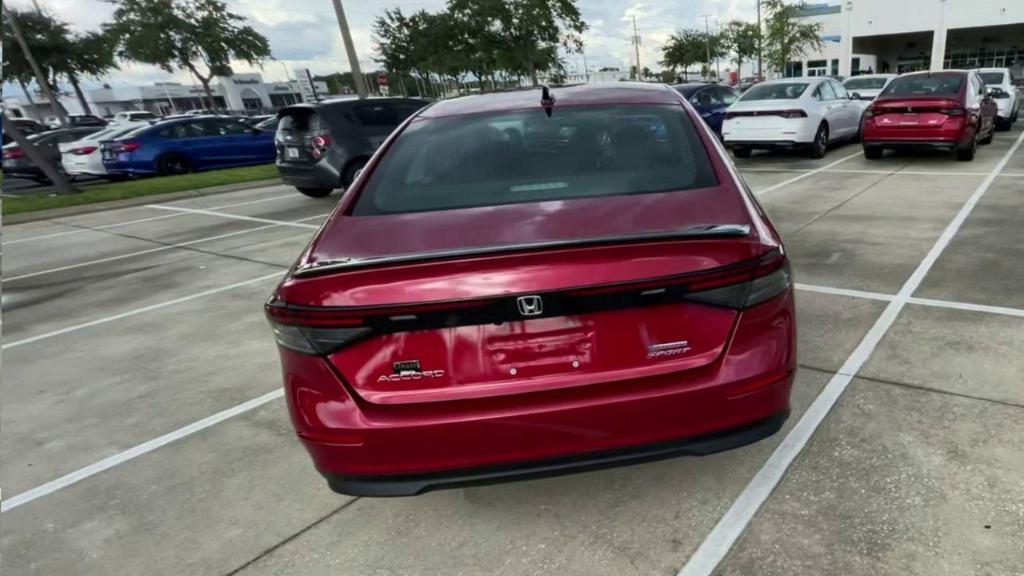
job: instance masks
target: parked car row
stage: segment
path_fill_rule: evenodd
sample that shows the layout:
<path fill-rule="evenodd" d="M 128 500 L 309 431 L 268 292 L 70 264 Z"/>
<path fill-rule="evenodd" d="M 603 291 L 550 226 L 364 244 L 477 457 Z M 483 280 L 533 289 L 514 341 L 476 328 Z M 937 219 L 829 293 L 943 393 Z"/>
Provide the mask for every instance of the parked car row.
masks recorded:
<path fill-rule="evenodd" d="M 1007 68 L 908 73 L 903 75 L 879 74 L 857 76 L 841 82 L 831 77 L 782 78 L 753 84 L 740 95 L 730 88 L 712 84 L 685 84 L 674 86 L 690 103 L 736 157 L 747 158 L 757 149 L 804 150 L 813 158 L 822 158 L 831 144 L 838 141 L 862 139 L 866 158 L 880 158 L 886 148 L 926 148 L 954 151 L 960 160 L 972 160 L 977 145 L 991 142 L 995 130 L 1008 130 L 1018 118 L 1022 99 L 1019 89 Z"/>
<path fill-rule="evenodd" d="M 275 159 L 274 133 L 277 117 L 265 117 L 257 126 L 247 117 L 189 115 L 173 119 L 153 120 L 148 112 L 124 112 L 108 124 L 67 128 L 34 133 L 30 138 L 49 158 L 57 163 L 70 176 L 97 176 L 110 179 L 156 175 L 175 175 L 200 170 L 270 163 Z M 17 144 L 11 143 L 3 147 L 3 170 L 10 176 L 29 178 L 44 184 L 47 180 L 41 170 L 31 162 Z"/>

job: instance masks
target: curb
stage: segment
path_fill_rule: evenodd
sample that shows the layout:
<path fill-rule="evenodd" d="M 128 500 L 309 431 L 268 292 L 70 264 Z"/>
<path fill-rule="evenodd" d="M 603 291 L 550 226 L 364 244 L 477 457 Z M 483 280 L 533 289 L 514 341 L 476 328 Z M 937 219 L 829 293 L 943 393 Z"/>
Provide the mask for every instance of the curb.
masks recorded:
<path fill-rule="evenodd" d="M 279 178 L 260 180 L 166 193 L 87 204 L 7 215 L 2 216 L 3 225 L 11 225 L 71 216 L 156 203 L 215 195 L 243 190 L 269 187 L 283 184 Z"/>

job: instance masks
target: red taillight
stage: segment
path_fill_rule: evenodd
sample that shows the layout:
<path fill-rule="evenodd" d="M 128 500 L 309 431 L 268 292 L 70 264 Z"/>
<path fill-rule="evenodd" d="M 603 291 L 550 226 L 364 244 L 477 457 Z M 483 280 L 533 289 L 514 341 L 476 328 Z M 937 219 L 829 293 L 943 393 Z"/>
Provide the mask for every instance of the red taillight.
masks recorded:
<path fill-rule="evenodd" d="M 948 116 L 965 116 L 967 111 L 963 108 L 957 107 L 952 108 L 948 108 L 940 109 L 939 112 Z"/>
<path fill-rule="evenodd" d="M 265 310 L 274 331 L 277 344 L 300 353 L 316 355 L 326 355 L 357 339 L 369 334 L 372 329 L 363 325 L 362 320 L 346 312 L 339 312 L 328 309 L 296 309 L 275 301 L 266 303 Z"/>
<path fill-rule="evenodd" d="M 111 148 L 114 153 L 128 153 L 133 152 L 141 147 L 141 143 L 137 141 L 128 140 L 114 143 Z"/>
<path fill-rule="evenodd" d="M 324 150 L 329 147 L 332 143 L 332 139 L 330 135 L 318 135 L 312 139 L 312 143 L 313 147 L 317 149 Z"/>
<path fill-rule="evenodd" d="M 72 149 L 69 152 L 74 155 L 88 155 L 94 153 L 98 148 L 95 146 L 84 146 L 84 147 Z"/>
<path fill-rule="evenodd" d="M 776 113 L 776 115 L 789 119 L 802 118 L 806 118 L 807 116 L 806 112 L 802 110 L 798 109 L 792 109 L 790 110 L 783 110 Z"/>
<path fill-rule="evenodd" d="M 2 155 L 2 159 L 15 159 L 24 157 L 25 153 L 23 149 L 19 148 L 12 148 L 3 150 Z"/>

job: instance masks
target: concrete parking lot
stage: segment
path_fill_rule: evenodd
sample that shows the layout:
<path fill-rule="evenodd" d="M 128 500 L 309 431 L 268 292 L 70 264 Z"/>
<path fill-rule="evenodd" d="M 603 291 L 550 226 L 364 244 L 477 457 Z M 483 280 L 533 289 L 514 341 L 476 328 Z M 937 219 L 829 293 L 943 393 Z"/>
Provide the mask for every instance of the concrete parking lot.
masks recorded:
<path fill-rule="evenodd" d="M 284 408 L 275 347 L 260 306 L 337 199 L 312 200 L 281 186 L 4 227 L 3 234 L 2 548 L 4 573 L 30 575 L 580 574 L 867 575 L 1024 575 L 1024 132 L 1020 123 L 965 164 L 944 155 L 887 155 L 882 161 L 865 161 L 857 144 L 838 147 L 820 161 L 792 155 L 757 155 L 736 165 L 785 237 L 798 284 L 800 366 L 791 417 L 782 432 L 753 446 L 702 458 L 683 458 L 541 480 L 436 492 L 410 499 L 355 499 L 330 493 L 294 436 Z"/>

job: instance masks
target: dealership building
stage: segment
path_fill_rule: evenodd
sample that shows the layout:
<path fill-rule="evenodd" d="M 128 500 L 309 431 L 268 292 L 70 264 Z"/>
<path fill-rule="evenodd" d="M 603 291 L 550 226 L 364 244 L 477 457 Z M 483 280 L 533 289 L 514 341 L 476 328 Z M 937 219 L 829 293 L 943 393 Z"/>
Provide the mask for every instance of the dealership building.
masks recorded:
<path fill-rule="evenodd" d="M 800 15 L 804 21 L 821 23 L 824 48 L 802 55 L 800 60 L 788 63 L 783 76 L 805 76 L 828 75 L 848 76 L 872 72 L 900 73 L 921 70 L 938 70 L 950 68 L 1005 67 L 1012 68 L 1017 76 L 1024 76 L 1024 0 L 842 0 L 834 2 L 808 4 Z"/>
<path fill-rule="evenodd" d="M 203 87 L 198 84 L 186 84 L 175 82 L 158 82 L 151 85 L 136 86 L 132 85 L 114 86 L 107 84 L 101 88 L 84 91 L 93 113 L 102 116 L 110 116 L 122 111 L 143 110 L 165 115 L 196 109 L 208 108 Z M 265 82 L 259 73 L 239 73 L 229 77 L 219 77 L 210 85 L 217 108 L 232 111 L 256 113 L 276 110 L 284 106 L 302 101 L 299 83 L 295 81 L 285 82 Z M 17 115 L 41 119 L 53 113 L 42 93 L 36 92 L 31 103 L 21 94 L 3 97 L 5 109 L 18 110 Z M 81 113 L 81 107 L 74 95 L 66 94 L 58 98 L 64 109 L 71 113 Z M 326 82 L 313 81 L 319 95 L 328 95 L 328 88 Z"/>

